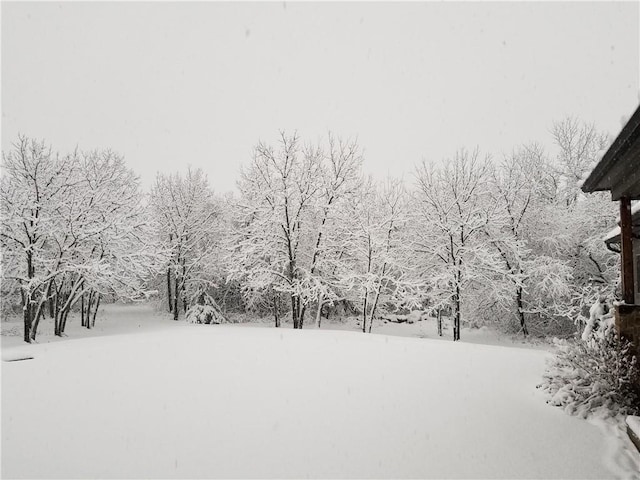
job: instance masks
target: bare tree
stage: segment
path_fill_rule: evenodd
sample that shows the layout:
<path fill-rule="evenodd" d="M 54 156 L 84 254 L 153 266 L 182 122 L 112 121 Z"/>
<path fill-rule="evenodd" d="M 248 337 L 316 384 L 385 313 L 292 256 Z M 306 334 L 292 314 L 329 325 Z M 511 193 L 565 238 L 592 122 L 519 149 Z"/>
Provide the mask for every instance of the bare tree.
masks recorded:
<path fill-rule="evenodd" d="M 358 193 L 361 186 L 361 174 L 362 156 L 356 141 L 344 141 L 329 134 L 328 141 L 328 150 L 324 157 L 323 167 L 321 180 L 322 184 L 316 202 L 315 237 L 306 274 L 309 283 L 315 287 L 317 299 L 316 324 L 320 327 L 321 312 L 325 301 L 332 301 L 336 299 L 335 288 L 335 280 L 336 266 L 332 264 L 336 252 L 332 249 L 333 245 L 325 239 L 336 227 L 336 222 L 341 221 L 338 212 Z M 312 292 L 306 292 L 307 298 Z M 300 317 L 304 319 L 304 311 Z"/>
<path fill-rule="evenodd" d="M 50 283 L 59 272 L 51 265 L 56 263 L 56 258 L 52 257 L 48 245 L 54 232 L 59 228 L 59 206 L 80 181 L 75 174 L 73 166 L 77 161 L 77 154 L 73 154 L 61 157 L 53 152 L 45 143 L 20 136 L 9 152 L 3 154 L 3 174 L 0 185 L 0 201 L 2 212 L 2 228 L 0 234 L 4 254 L 3 263 L 3 276 L 11 278 L 19 283 L 23 312 L 24 342 L 32 342 L 32 330 L 44 312 L 43 308 L 50 290 Z"/>
<path fill-rule="evenodd" d="M 342 254 L 338 260 L 341 287 L 347 297 L 358 306 L 362 317 L 362 332 L 371 332 L 374 320 L 383 303 L 385 308 L 397 309 L 411 305 L 421 284 L 416 281 L 417 277 L 412 275 L 411 254 L 403 234 L 408 220 L 407 195 L 401 180 L 390 178 L 378 186 L 370 177 L 363 187 L 360 195 L 344 211 L 345 219 L 342 226 L 336 233 L 343 239 Z"/>
<path fill-rule="evenodd" d="M 81 314 L 83 325 L 90 328 L 94 323 L 101 296 L 107 292 L 117 299 L 127 295 L 131 296 L 142 291 L 146 274 L 152 264 L 155 252 L 146 243 L 145 221 L 137 177 L 126 167 L 123 158 L 108 150 L 61 156 L 53 153 L 43 143 L 20 137 L 12 150 L 2 156 L 4 173 L 1 186 L 2 214 L 3 278 L 12 278 L 20 283 L 24 322 L 24 339 L 28 342 L 35 340 L 39 324 L 47 309 L 54 320 L 54 334 L 63 335 L 69 314 L 78 301 L 82 303 Z"/>
<path fill-rule="evenodd" d="M 156 223 L 157 233 L 169 255 L 166 265 L 166 277 L 168 308 L 173 314 L 174 320 L 178 320 L 180 309 L 186 312 L 190 304 L 200 298 L 214 282 L 212 276 L 205 271 L 212 262 L 212 256 L 217 247 L 216 222 L 219 212 L 216 202 L 205 175 L 200 169 L 193 170 L 189 168 L 185 176 L 178 174 L 166 175 L 158 174 L 150 195 L 151 207 Z"/>
<path fill-rule="evenodd" d="M 492 245 L 497 249 L 506 267 L 504 279 L 513 285 L 515 301 L 515 312 L 523 335 L 529 335 L 525 317 L 524 292 L 525 286 L 524 282 L 525 278 L 524 264 L 528 253 L 523 225 L 531 211 L 540 207 L 539 193 L 545 184 L 545 172 L 549 170 L 543 149 L 539 145 L 533 144 L 523 147 L 506 157 L 498 167 L 492 170 L 492 184 L 499 207 L 499 220 L 487 226 L 486 232 Z"/>
<path fill-rule="evenodd" d="M 573 117 L 569 117 L 554 123 L 551 130 L 552 135 L 559 150 L 556 163 L 556 172 L 558 176 L 560 192 L 567 206 L 573 204 L 581 193 L 580 186 L 582 181 L 595 165 L 604 149 L 608 146 L 609 142 L 607 135 L 597 130 L 594 124 L 587 124 Z"/>
<path fill-rule="evenodd" d="M 336 218 L 335 213 L 358 186 L 360 175 L 361 155 L 355 141 L 344 141 L 329 134 L 328 147 L 309 145 L 302 147 L 298 135 L 288 136 L 283 132 L 280 136 L 280 145 L 277 150 L 261 141 L 256 147 L 252 161 L 243 171 L 240 183 L 241 196 L 238 207 L 242 218 L 236 233 L 237 247 L 233 250 L 236 260 L 232 269 L 232 278 L 243 278 L 248 292 L 259 292 L 261 297 L 272 299 L 275 322 L 279 324 L 279 293 L 289 296 L 291 316 L 294 328 L 303 328 L 307 307 L 314 301 L 319 309 L 331 294 L 327 276 L 332 269 L 325 264 L 329 256 L 326 240 L 329 231 L 335 226 Z"/>
<path fill-rule="evenodd" d="M 485 230 L 495 212 L 496 207 L 491 198 L 487 182 L 491 173 L 491 164 L 487 156 L 482 159 L 478 150 L 471 152 L 459 150 L 454 157 L 443 166 L 438 168 L 423 161 L 417 169 L 417 184 L 416 201 L 421 222 L 420 234 L 416 240 L 416 252 L 421 255 L 425 267 L 434 269 L 431 282 L 434 291 L 440 291 L 451 302 L 454 320 L 453 340 L 460 340 L 462 290 L 465 282 L 477 272 L 478 259 L 477 252 L 482 251 Z"/>

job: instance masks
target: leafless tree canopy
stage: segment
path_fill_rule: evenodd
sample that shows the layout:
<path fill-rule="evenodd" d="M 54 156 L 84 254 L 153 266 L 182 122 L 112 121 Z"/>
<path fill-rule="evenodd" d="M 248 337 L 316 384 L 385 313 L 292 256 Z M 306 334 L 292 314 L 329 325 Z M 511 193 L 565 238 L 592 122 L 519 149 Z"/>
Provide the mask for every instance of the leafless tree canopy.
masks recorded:
<path fill-rule="evenodd" d="M 553 124 L 550 132 L 558 151 L 552 154 L 536 143 L 519 146 L 507 155 L 490 155 L 462 148 L 441 164 L 419 163 L 412 178 L 375 180 L 363 173 L 363 152 L 357 141 L 332 134 L 313 144 L 293 133 L 281 132 L 277 143 L 258 142 L 240 174 L 237 195 L 216 195 L 202 170 L 187 169 L 186 173 L 160 174 L 147 194 L 120 155 L 109 150 L 57 153 L 46 143 L 21 136 L 3 156 L 0 185 L 3 311 L 16 307 L 24 318 L 24 341 L 34 341 L 41 320 L 51 317 L 57 335 L 63 335 L 70 313 L 79 311 L 82 325 L 92 329 L 101 301 L 142 299 L 155 295 L 175 319 L 202 317 L 196 312 L 215 312 L 216 323 L 237 312 L 272 316 L 276 327 L 290 320 L 294 328 L 302 328 L 310 317 L 319 327 L 328 316 L 358 316 L 363 332 L 370 332 L 376 321 L 390 314 L 405 314 L 415 309 L 452 319 L 454 341 L 461 338 L 461 325 L 497 324 L 503 330 L 526 335 L 570 334 L 585 311 L 585 304 L 597 296 L 615 297 L 618 279 L 616 255 L 606 250 L 600 240 L 615 218 L 611 203 L 600 195 L 583 196 L 578 185 L 607 144 L 606 135 L 572 117 Z"/>

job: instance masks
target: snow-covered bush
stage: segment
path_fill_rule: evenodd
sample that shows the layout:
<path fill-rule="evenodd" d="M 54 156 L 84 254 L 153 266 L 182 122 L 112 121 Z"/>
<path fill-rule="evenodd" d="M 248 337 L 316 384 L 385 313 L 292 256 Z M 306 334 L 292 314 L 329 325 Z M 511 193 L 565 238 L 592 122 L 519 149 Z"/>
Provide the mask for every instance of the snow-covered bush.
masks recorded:
<path fill-rule="evenodd" d="M 218 306 L 213 299 L 213 298 L 208 295 L 203 295 L 200 302 L 191 306 L 187 311 L 185 317 L 187 322 L 199 324 L 212 324 L 229 323 Z"/>
<path fill-rule="evenodd" d="M 562 407 L 567 413 L 586 417 L 597 412 L 604 416 L 614 416 L 620 414 L 640 414 L 640 390 L 638 383 L 640 374 L 637 357 L 631 355 L 630 344 L 623 339 L 618 339 L 610 319 L 608 323 L 604 322 L 600 329 L 592 333 L 587 341 L 555 341 L 558 349 L 555 357 L 549 364 L 540 387 L 550 395 L 549 404 Z"/>

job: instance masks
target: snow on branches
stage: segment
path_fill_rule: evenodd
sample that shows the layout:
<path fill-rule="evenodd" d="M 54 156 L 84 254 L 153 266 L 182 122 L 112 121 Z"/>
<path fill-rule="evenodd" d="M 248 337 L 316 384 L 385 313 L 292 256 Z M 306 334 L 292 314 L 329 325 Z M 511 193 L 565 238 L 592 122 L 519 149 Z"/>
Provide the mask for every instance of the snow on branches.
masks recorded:
<path fill-rule="evenodd" d="M 297 134 L 289 136 L 282 132 L 278 149 L 261 142 L 256 146 L 252 161 L 242 172 L 239 187 L 241 194 L 237 207 L 239 218 L 235 231 L 235 246 L 232 251 L 231 278 L 241 278 L 245 285 L 245 295 L 250 299 L 256 297 L 268 299 L 273 296 L 274 315 L 278 326 L 277 304 L 280 294 L 288 296 L 294 328 L 302 328 L 307 309 L 314 302 L 319 312 L 325 302 L 336 297 L 330 259 L 333 255 L 328 238 L 337 220 L 336 214 L 358 191 L 361 180 L 361 156 L 357 143 L 328 136 L 328 145 L 302 145 Z"/>
<path fill-rule="evenodd" d="M 431 302 L 437 304 L 450 304 L 453 310 L 454 324 L 454 340 L 460 340 L 461 310 L 465 286 L 482 274 L 482 270 L 491 263 L 496 264 L 491 257 L 485 233 L 495 217 L 496 203 L 491 193 L 488 182 L 492 167 L 488 157 L 481 157 L 478 150 L 471 152 L 462 149 L 445 165 L 437 168 L 424 162 L 418 168 L 416 173 L 417 187 L 415 202 L 417 206 L 415 242 L 420 261 L 431 285 Z M 500 269 L 491 265 L 490 269 Z"/>
<path fill-rule="evenodd" d="M 319 327 L 323 316 L 336 310 L 361 315 L 363 331 L 369 331 L 378 313 L 395 313 L 419 306 L 434 313 L 452 312 L 454 340 L 460 340 L 462 320 L 468 325 L 495 324 L 508 333 L 572 336 L 596 297 L 615 298 L 619 279 L 617 254 L 606 249 L 601 238 L 615 224 L 615 206 L 602 195 L 583 196 L 577 185 L 607 141 L 594 127 L 568 118 L 553 125 L 552 134 L 558 150 L 553 156 L 536 144 L 522 145 L 498 161 L 475 150 L 460 150 L 444 163 L 420 163 L 415 172 L 415 182 L 373 180 L 364 176 L 362 151 L 357 142 L 332 135 L 315 143 L 302 141 L 297 134 L 280 133 L 277 143 L 258 142 L 238 181 L 239 196 L 218 197 L 212 192 L 202 169 L 188 169 L 186 173 L 158 174 L 148 197 L 141 194 L 137 179 L 117 153 L 107 150 L 58 154 L 44 143 L 21 137 L 4 156 L 0 184 L 1 215 L 0 243 L 3 250 L 2 293 L 23 308 L 26 341 L 34 340 L 39 322 L 47 312 L 55 321 L 55 333 L 62 335 L 70 311 L 79 303 L 83 326 L 91 327 L 101 299 L 134 299 L 147 297 L 150 290 L 165 292 L 164 303 L 175 319 L 208 296 L 223 310 L 229 305 L 248 312 L 272 312 L 277 327 L 286 314 L 298 329 L 311 314 Z"/>
<path fill-rule="evenodd" d="M 47 309 L 54 322 L 54 334 L 62 336 L 70 310 L 79 300 L 83 301 L 83 325 L 91 327 L 87 320 L 93 308 L 93 319 L 102 294 L 115 298 L 131 298 L 142 294 L 156 252 L 147 242 L 148 237 L 137 177 L 126 166 L 122 158 L 112 151 L 77 152 L 61 156 L 41 142 L 20 136 L 10 151 L 3 154 L 3 173 L 0 188 L 2 215 L 3 282 L 14 282 L 19 285 L 24 322 L 24 340 L 30 342 L 36 338 L 38 324 Z"/>
<path fill-rule="evenodd" d="M 154 219 L 155 235 L 166 254 L 165 264 L 166 278 L 166 297 L 169 310 L 177 321 L 181 309 L 186 313 L 191 305 L 216 284 L 218 257 L 220 250 L 219 218 L 221 214 L 217 200 L 209 186 L 206 176 L 201 169 L 193 170 L 189 168 L 184 176 L 178 173 L 168 175 L 158 174 L 150 195 L 150 208 Z"/>
<path fill-rule="evenodd" d="M 366 182 L 360 195 L 348 206 L 337 234 L 343 239 L 342 256 L 337 267 L 340 288 L 344 294 L 361 312 L 363 332 L 370 332 L 378 311 L 396 310 L 400 308 L 407 309 L 418 305 L 419 291 L 423 284 L 419 276 L 415 274 L 412 253 L 406 237 L 406 229 L 408 222 L 407 193 L 400 180 L 388 178 L 383 184 L 377 184 L 370 179 Z"/>
<path fill-rule="evenodd" d="M 616 415 L 636 415 L 640 413 L 640 391 L 637 386 L 640 373 L 637 357 L 632 355 L 631 345 L 617 335 L 610 321 L 601 323 L 598 330 L 589 334 L 585 340 L 569 341 L 556 341 L 557 353 L 549 363 L 540 386 L 549 396 L 548 403 L 561 407 L 568 413 L 584 417 L 594 414 L 605 416 Z"/>

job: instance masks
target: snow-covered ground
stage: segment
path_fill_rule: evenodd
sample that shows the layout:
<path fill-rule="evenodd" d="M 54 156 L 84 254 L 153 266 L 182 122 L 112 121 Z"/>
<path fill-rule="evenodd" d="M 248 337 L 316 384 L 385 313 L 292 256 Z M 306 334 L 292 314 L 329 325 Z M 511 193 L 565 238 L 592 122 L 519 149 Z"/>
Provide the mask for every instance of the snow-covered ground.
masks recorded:
<path fill-rule="evenodd" d="M 640 462 L 629 441 L 611 424 L 582 421 L 546 404 L 543 394 L 534 388 L 540 381 L 548 353 L 509 342 L 498 347 L 499 339 L 485 331 L 462 331 L 462 342 L 434 340 L 435 328 L 431 322 L 380 325 L 377 335 L 328 329 L 249 328 L 245 325 L 193 325 L 173 321 L 145 306 L 108 306 L 93 332 L 82 331 L 73 324 L 66 339 L 47 342 L 46 326 L 39 345 L 21 345 L 20 337 L 2 336 L 3 357 L 9 359 L 26 353 L 34 359 L 2 363 L 2 478 L 23 477 L 70 478 L 116 477 L 137 478 L 337 477 L 400 478 L 640 478 Z M 482 345 L 483 334 L 493 345 Z"/>

